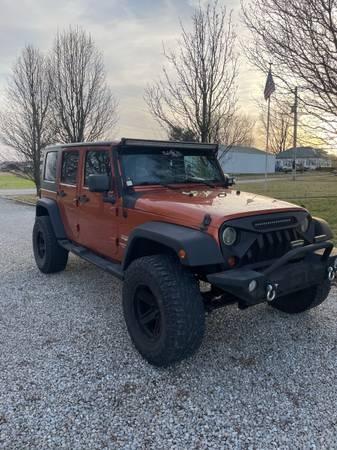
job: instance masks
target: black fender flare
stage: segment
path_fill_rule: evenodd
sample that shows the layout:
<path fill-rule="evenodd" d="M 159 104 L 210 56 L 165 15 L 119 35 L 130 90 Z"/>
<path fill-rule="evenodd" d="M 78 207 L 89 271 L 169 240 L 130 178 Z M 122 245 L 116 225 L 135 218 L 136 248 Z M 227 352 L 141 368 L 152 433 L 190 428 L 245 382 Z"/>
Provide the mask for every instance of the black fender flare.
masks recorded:
<path fill-rule="evenodd" d="M 42 198 L 37 201 L 36 208 L 36 217 L 46 215 L 45 212 L 46 210 L 50 219 L 55 235 L 57 239 L 67 239 L 67 238 L 61 217 L 60 213 L 59 208 L 56 201 L 52 199 L 46 198 Z"/>
<path fill-rule="evenodd" d="M 190 228 L 178 225 L 162 222 L 151 221 L 143 224 L 135 228 L 132 232 L 129 237 L 122 264 L 123 271 L 125 270 L 134 258 L 134 251 L 139 240 L 149 241 L 166 247 L 170 249 L 177 255 L 180 249 L 186 251 L 186 257 L 179 259 L 183 265 L 195 267 L 199 266 L 223 264 L 224 260 L 217 242 L 208 234 L 204 232 Z"/>
<path fill-rule="evenodd" d="M 315 229 L 314 227 L 315 233 L 314 231 L 315 236 L 321 235 L 325 235 L 327 236 L 327 240 L 329 240 L 333 238 L 333 233 L 328 223 L 328 222 L 321 218 L 315 217 L 312 218 L 314 225 Z"/>

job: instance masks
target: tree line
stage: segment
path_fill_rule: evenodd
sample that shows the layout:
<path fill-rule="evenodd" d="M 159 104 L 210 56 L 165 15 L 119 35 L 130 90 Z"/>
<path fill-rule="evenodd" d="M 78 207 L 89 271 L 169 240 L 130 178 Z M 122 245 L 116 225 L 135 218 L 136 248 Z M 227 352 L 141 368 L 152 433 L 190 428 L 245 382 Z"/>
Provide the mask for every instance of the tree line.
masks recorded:
<path fill-rule="evenodd" d="M 0 120 L 0 134 L 2 142 L 16 151 L 28 163 L 25 174 L 35 182 L 37 191 L 40 187 L 40 171 L 41 151 L 46 145 L 57 142 L 66 143 L 96 140 L 108 133 L 117 121 L 117 102 L 107 84 L 102 56 L 95 46 L 90 35 L 77 27 L 57 34 L 52 49 L 48 55 L 44 55 L 40 50 L 30 45 L 24 48 L 13 67 L 5 95 L 5 104 L 1 107 Z"/>
<path fill-rule="evenodd" d="M 235 144 L 252 145 L 255 122 L 248 114 L 240 112 L 238 102 L 239 53 L 244 51 L 251 64 L 267 73 L 271 61 L 277 85 L 271 124 L 271 151 L 278 152 L 288 148 L 291 140 L 291 93 L 296 85 L 299 89 L 300 108 L 306 120 L 306 127 L 314 133 L 336 134 L 337 100 L 337 15 L 336 0 L 254 0 L 242 3 L 242 20 L 250 33 L 250 41 L 240 46 L 232 14 L 217 0 L 196 8 L 188 25 L 181 23 L 181 33 L 173 51 L 164 47 L 164 64 L 159 78 L 148 82 L 144 95 L 149 111 L 166 132 L 169 139 L 223 143 L 221 157 Z M 108 85 L 102 55 L 89 34 L 77 26 L 56 34 L 52 49 L 46 55 L 32 45 L 25 47 L 13 67 L 0 113 L 0 138 L 3 143 L 13 148 L 30 164 L 27 175 L 33 179 L 38 189 L 40 185 L 40 162 L 42 148 L 51 143 L 91 141 L 107 138 L 118 119 L 118 102 Z M 262 131 L 265 125 L 265 104 L 259 103 L 260 121 Z"/>
<path fill-rule="evenodd" d="M 102 55 L 95 45 L 90 34 L 78 27 L 72 28 L 56 34 L 52 49 L 46 55 L 32 45 L 25 46 L 13 67 L 5 95 L 5 103 L 0 110 L 0 136 L 2 143 L 12 148 L 29 163 L 26 174 L 40 187 L 40 163 L 42 149 L 48 144 L 57 142 L 61 143 L 93 141 L 107 137 L 118 120 L 118 103 L 107 83 Z M 192 26 L 190 32 L 181 24 L 181 36 L 174 51 L 164 50 L 166 62 L 160 79 L 147 86 L 144 97 L 150 112 L 166 132 L 169 139 L 208 142 L 222 142 L 227 149 L 236 144 L 251 143 L 254 121 L 248 116 L 239 113 L 237 102 L 237 83 L 238 67 L 237 38 L 233 24 L 232 15 L 216 1 L 197 8 L 192 17 Z"/>
<path fill-rule="evenodd" d="M 282 141 L 281 135 L 288 129 L 292 103 L 291 97 L 295 87 L 298 87 L 298 98 L 304 131 L 315 138 L 319 137 L 323 143 L 335 142 L 337 119 L 337 0 L 242 0 L 242 19 L 250 33 L 251 39 L 245 48 L 248 59 L 256 67 L 266 73 L 271 61 L 276 80 L 278 94 L 276 99 L 278 128 L 276 130 L 277 137 Z"/>

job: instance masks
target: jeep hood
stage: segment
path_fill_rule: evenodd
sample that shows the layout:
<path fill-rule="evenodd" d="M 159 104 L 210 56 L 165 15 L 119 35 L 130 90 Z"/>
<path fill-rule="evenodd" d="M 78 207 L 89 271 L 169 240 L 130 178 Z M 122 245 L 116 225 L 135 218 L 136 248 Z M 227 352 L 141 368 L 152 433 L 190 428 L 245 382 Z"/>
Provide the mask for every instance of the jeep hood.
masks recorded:
<path fill-rule="evenodd" d="M 195 227 L 199 227 L 205 215 L 208 214 L 212 216 L 212 227 L 219 226 L 225 221 L 236 217 L 270 213 L 284 211 L 303 210 L 303 208 L 287 202 L 251 193 L 222 188 L 206 189 L 197 188 L 187 189 L 171 190 L 164 188 L 142 191 L 137 191 L 137 199 L 133 208 L 144 211 L 151 214 L 162 216 L 176 223 Z"/>

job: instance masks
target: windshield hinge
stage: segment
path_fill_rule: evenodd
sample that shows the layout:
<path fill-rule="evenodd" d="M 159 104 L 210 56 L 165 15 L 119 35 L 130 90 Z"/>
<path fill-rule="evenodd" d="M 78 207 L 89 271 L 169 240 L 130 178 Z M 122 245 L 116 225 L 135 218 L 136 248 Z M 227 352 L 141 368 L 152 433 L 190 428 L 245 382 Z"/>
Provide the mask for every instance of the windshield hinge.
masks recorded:
<path fill-rule="evenodd" d="M 210 215 L 211 214 L 205 214 L 205 215 L 202 222 L 200 226 L 200 230 L 203 231 L 207 231 L 208 228 L 211 223 L 212 219 Z"/>

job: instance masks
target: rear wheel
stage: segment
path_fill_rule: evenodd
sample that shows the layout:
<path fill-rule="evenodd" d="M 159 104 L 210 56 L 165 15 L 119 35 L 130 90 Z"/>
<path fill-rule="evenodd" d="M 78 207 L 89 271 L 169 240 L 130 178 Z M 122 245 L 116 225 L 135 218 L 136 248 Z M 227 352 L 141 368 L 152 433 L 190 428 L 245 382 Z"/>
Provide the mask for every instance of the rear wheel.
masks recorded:
<path fill-rule="evenodd" d="M 123 289 L 123 305 L 124 315 L 128 330 L 136 348 L 147 361 L 156 366 L 166 366 L 179 361 L 194 353 L 199 347 L 202 341 L 205 325 L 205 316 L 203 303 L 197 282 L 191 272 L 185 268 L 173 257 L 166 255 L 155 255 L 140 258 L 134 261 L 126 271 Z"/>
<path fill-rule="evenodd" d="M 55 273 L 64 270 L 66 266 L 68 258 L 68 251 L 61 247 L 58 243 L 53 230 L 49 216 L 40 216 L 36 218 L 33 230 L 33 249 L 36 263 L 41 272 L 46 273 Z"/>
<path fill-rule="evenodd" d="M 314 286 L 282 297 L 277 298 L 269 304 L 273 307 L 287 313 L 291 314 L 303 312 L 319 305 L 328 297 L 330 290 L 331 285 L 330 281 L 326 280 L 322 283 Z"/>

